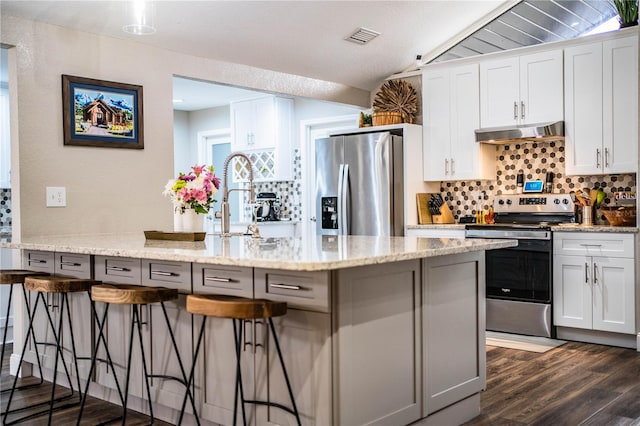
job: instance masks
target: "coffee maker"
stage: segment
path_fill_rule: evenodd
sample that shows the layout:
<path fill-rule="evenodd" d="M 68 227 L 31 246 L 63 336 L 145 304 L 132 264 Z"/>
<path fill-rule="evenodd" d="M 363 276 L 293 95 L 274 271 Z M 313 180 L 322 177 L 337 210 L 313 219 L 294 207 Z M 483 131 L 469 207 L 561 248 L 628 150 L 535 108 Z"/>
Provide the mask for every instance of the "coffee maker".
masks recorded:
<path fill-rule="evenodd" d="M 256 208 L 254 212 L 255 217 L 253 218 L 257 221 L 280 221 L 280 196 L 270 192 L 259 192 L 256 197 Z"/>

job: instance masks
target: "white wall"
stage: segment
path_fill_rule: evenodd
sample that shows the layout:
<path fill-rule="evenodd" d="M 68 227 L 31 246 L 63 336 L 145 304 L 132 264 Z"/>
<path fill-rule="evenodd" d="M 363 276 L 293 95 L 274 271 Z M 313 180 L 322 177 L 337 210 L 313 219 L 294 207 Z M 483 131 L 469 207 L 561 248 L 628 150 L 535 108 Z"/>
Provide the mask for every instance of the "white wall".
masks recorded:
<path fill-rule="evenodd" d="M 172 227 L 171 205 L 161 194 L 165 182 L 174 175 L 172 87 L 172 76 L 178 75 L 274 92 L 360 105 L 369 104 L 369 92 L 333 83 L 192 56 L 150 47 L 131 41 L 109 38 L 3 15 L 0 24 L 0 42 L 14 47 L 17 72 L 14 79 L 17 97 L 12 97 L 12 118 L 15 111 L 17 127 L 12 125 L 12 157 L 18 161 L 17 195 L 14 200 L 14 230 L 24 236 L 54 234 L 109 232 L 139 232 L 145 229 L 168 229 Z M 61 79 L 62 74 L 143 85 L 145 149 L 140 150 L 63 146 Z M 67 208 L 45 208 L 45 186 L 63 186 L 67 188 Z"/>
<path fill-rule="evenodd" d="M 193 164 L 193 155 L 189 130 L 189 112 L 176 110 L 174 113 L 174 170 L 173 175 L 176 176 L 180 172 L 186 172 Z"/>

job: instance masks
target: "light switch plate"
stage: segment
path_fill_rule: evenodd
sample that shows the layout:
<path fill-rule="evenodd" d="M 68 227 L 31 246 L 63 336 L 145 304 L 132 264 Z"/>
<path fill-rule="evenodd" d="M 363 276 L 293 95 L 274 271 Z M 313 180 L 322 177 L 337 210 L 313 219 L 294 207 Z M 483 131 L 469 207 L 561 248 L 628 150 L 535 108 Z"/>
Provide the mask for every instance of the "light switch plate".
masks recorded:
<path fill-rule="evenodd" d="M 46 207 L 66 207 L 66 187 L 46 187 Z"/>

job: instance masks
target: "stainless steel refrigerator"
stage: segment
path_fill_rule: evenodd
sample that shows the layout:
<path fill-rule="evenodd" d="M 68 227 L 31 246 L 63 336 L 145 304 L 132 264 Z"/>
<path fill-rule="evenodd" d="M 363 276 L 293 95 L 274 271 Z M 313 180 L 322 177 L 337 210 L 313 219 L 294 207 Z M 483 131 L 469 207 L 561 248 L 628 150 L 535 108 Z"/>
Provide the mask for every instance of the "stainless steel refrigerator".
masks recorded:
<path fill-rule="evenodd" d="M 353 235 L 398 236 L 403 235 L 404 230 L 403 187 L 403 150 L 402 137 L 387 131 L 341 135 L 317 140 L 315 156 L 316 166 L 316 204 L 317 234 L 330 235 Z"/>

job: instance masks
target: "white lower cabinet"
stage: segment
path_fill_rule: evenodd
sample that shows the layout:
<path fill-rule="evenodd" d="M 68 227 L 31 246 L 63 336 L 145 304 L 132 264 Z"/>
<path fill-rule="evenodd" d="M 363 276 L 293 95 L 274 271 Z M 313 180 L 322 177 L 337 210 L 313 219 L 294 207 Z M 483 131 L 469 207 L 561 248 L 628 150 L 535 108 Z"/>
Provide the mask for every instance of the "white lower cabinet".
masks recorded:
<path fill-rule="evenodd" d="M 627 334 L 635 334 L 635 275 L 633 241 L 633 235 L 607 234 L 597 234 L 593 236 L 576 236 L 569 233 L 554 233 L 554 253 L 553 290 L 554 325 L 558 326 Z"/>

